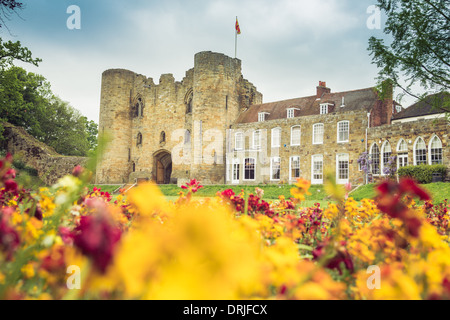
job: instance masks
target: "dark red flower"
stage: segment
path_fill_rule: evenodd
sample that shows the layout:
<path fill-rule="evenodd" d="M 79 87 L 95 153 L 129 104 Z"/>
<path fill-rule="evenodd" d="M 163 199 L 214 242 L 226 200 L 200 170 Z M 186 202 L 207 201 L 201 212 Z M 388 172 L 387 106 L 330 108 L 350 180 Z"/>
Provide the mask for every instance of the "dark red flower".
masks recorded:
<path fill-rule="evenodd" d="M 82 216 L 80 222 L 73 233 L 73 239 L 75 246 L 79 248 L 82 252 L 84 254 L 92 259 L 95 266 L 103 273 L 105 272 L 107 267 L 112 262 L 115 247 L 121 236 L 121 230 L 113 224 L 105 213 L 100 212 L 92 216 Z"/>
<path fill-rule="evenodd" d="M 9 213 L 4 211 L 0 215 L 0 249 L 6 253 L 6 259 L 9 260 L 11 259 L 15 251 L 20 244 L 20 239 L 19 235 L 16 230 L 9 225 L 8 221 Z"/>

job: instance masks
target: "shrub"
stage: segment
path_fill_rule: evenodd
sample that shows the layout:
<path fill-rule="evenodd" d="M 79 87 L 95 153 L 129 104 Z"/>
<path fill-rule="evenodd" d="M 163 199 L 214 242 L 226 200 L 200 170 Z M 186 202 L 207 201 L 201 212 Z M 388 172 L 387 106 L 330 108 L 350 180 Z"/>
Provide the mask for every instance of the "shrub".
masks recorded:
<path fill-rule="evenodd" d="M 416 166 L 408 166 L 399 168 L 398 173 L 399 178 L 405 177 L 409 177 L 414 179 L 420 183 L 425 184 L 431 183 L 433 180 L 433 175 L 437 175 L 442 178 L 442 182 L 445 180 L 446 174 L 447 169 L 445 165 L 437 164 L 439 165 L 422 165 L 424 164 Z"/>

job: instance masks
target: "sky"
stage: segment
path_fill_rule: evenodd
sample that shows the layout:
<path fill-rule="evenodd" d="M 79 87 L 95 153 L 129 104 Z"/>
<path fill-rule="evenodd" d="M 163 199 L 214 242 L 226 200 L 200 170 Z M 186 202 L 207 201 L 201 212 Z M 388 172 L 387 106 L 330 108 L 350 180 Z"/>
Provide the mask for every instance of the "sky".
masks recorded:
<path fill-rule="evenodd" d="M 4 40 L 19 41 L 31 50 L 34 56 L 44 60 L 38 67 L 17 63 L 30 72 L 41 74 L 50 82 L 53 93 L 69 103 L 89 119 L 98 123 L 100 107 L 101 75 L 106 69 L 117 68 L 127 69 L 151 78 L 158 84 L 161 74 L 172 73 L 177 81 L 182 81 L 186 71 L 194 67 L 194 55 L 204 50 L 223 53 L 231 57 L 235 56 L 235 23 L 237 15 L 241 31 L 237 38 L 237 58 L 241 60 L 243 76 L 257 87 L 263 95 L 263 103 L 314 95 L 319 81 L 325 81 L 333 92 L 353 90 L 375 86 L 378 72 L 367 49 L 370 36 L 383 38 L 384 16 L 380 18 L 381 24 L 377 26 L 371 6 L 375 5 L 376 0 L 323 0 L 319 1 L 295 0 L 168 0 L 161 1 L 146 0 L 23 0 L 25 8 L 6 21 L 7 28 L 0 29 L 0 37 Z M 80 20 L 73 20 L 75 12 L 67 9 L 74 5 L 80 9 Z M 400 103 L 405 107 L 411 105 L 415 100 L 404 98 Z M 67 28 L 76 21 L 80 21 L 80 29 Z"/>

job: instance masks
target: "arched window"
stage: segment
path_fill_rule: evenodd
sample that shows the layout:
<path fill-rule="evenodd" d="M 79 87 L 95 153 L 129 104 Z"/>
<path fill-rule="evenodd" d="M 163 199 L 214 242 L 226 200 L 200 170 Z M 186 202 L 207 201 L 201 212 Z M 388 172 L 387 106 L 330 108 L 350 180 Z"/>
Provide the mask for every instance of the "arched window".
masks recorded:
<path fill-rule="evenodd" d="M 438 136 L 434 136 L 431 140 L 429 150 L 430 148 L 430 164 L 432 165 L 437 164 L 441 164 L 443 163 L 442 158 L 443 160 L 442 147 L 442 143 Z"/>
<path fill-rule="evenodd" d="M 160 143 L 162 143 L 166 142 L 166 135 L 164 131 L 162 131 L 160 135 Z"/>
<path fill-rule="evenodd" d="M 389 142 L 387 141 L 385 141 L 382 146 L 382 166 L 381 171 L 384 175 L 385 174 L 384 170 L 388 165 L 389 160 L 391 156 L 392 152 L 391 146 Z"/>
<path fill-rule="evenodd" d="M 291 146 L 300 146 L 301 140 L 301 126 L 295 126 L 291 127 Z"/>
<path fill-rule="evenodd" d="M 242 132 L 237 132 L 235 135 L 235 150 L 244 150 L 244 136 Z"/>
<path fill-rule="evenodd" d="M 188 114 L 192 113 L 193 95 L 193 88 L 189 89 L 185 96 L 186 114 Z"/>
<path fill-rule="evenodd" d="M 191 140 L 191 132 L 188 130 L 186 130 L 185 135 L 185 144 L 190 144 Z"/>
<path fill-rule="evenodd" d="M 423 138 L 419 137 L 420 138 L 417 138 L 415 143 L 414 146 L 414 165 L 427 164 L 427 153 L 425 141 L 424 142 Z"/>
<path fill-rule="evenodd" d="M 340 143 L 345 142 L 349 142 L 349 121 L 340 121 L 342 122 L 338 122 L 337 129 L 337 142 Z"/>
<path fill-rule="evenodd" d="M 321 123 L 317 124 L 314 124 L 313 127 L 313 144 L 323 144 L 324 130 L 324 125 Z"/>
<path fill-rule="evenodd" d="M 142 134 L 139 132 L 137 136 L 137 146 L 141 146 L 142 144 Z"/>
<path fill-rule="evenodd" d="M 398 142 L 397 149 L 397 168 L 400 168 L 408 165 L 408 149 L 406 141 L 403 139 L 402 139 Z"/>
<path fill-rule="evenodd" d="M 272 135 L 271 133 L 272 143 L 272 147 L 276 148 L 281 146 L 281 128 L 275 128 L 273 129 L 272 130 Z"/>
<path fill-rule="evenodd" d="M 144 105 L 143 99 L 140 97 L 135 100 L 136 101 L 132 108 L 132 117 L 135 118 L 139 117 L 143 117 L 143 113 Z"/>
<path fill-rule="evenodd" d="M 371 170 L 372 174 L 380 174 L 380 153 L 378 145 L 375 143 L 374 143 L 371 148 L 370 153 L 370 158 L 372 162 L 371 166 Z"/>

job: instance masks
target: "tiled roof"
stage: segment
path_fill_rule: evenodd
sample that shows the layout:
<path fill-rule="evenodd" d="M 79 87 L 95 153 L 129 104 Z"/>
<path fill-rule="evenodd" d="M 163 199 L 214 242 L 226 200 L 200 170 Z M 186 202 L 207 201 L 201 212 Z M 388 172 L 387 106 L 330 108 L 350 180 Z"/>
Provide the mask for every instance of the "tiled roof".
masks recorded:
<path fill-rule="evenodd" d="M 425 99 L 414 104 L 398 113 L 393 116 L 393 120 L 415 117 L 444 113 L 444 111 L 436 107 L 442 106 L 444 99 L 447 99 L 447 102 L 450 98 L 450 94 L 445 92 L 439 93 L 427 96 Z"/>
<path fill-rule="evenodd" d="M 265 117 L 266 121 L 270 120 L 283 119 L 287 118 L 287 109 L 292 108 L 298 108 L 295 113 L 295 117 L 299 117 L 320 114 L 320 104 L 327 103 L 334 104 L 329 113 L 336 112 L 345 112 L 364 109 L 368 110 L 372 108 L 379 99 L 373 88 L 367 88 L 358 90 L 334 93 L 326 93 L 319 99 L 315 96 L 298 98 L 250 106 L 247 110 L 243 111 L 237 119 L 237 123 L 249 123 L 258 121 L 258 113 L 263 112 L 270 113 Z M 345 105 L 341 107 L 343 96 Z"/>

